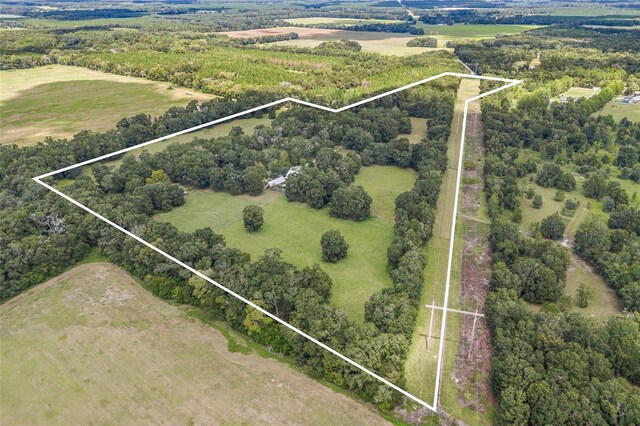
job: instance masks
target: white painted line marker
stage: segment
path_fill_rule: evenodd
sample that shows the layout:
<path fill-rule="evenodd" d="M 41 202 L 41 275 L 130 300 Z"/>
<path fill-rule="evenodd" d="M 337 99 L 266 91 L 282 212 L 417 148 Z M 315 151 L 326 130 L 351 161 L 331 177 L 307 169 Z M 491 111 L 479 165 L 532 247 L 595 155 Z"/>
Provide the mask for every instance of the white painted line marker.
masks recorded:
<path fill-rule="evenodd" d="M 460 181 L 461 177 L 467 113 L 469 103 L 521 83 L 521 81 L 503 78 L 473 75 L 450 72 L 445 72 L 357 102 L 337 109 L 332 108 L 293 98 L 285 98 L 196 126 L 139 144 L 34 177 L 34 181 L 144 245 L 243 302 L 350 364 L 417 403 L 435 412 L 442 411 L 437 408 L 443 360 L 444 339 L 440 339 L 437 370 L 433 404 L 428 403 L 408 392 L 302 331 L 198 271 L 84 205 L 42 181 L 41 179 L 103 160 L 152 144 L 250 114 L 257 111 L 287 102 L 303 105 L 334 113 L 338 113 L 446 76 L 486 80 L 507 83 L 500 87 L 466 100 L 464 106 L 464 116 L 457 175 L 452 228 L 445 291 L 444 307 L 447 308 L 448 303 L 454 241 Z M 446 323 L 446 316 L 448 309 L 444 309 L 440 336 L 444 335 Z"/>

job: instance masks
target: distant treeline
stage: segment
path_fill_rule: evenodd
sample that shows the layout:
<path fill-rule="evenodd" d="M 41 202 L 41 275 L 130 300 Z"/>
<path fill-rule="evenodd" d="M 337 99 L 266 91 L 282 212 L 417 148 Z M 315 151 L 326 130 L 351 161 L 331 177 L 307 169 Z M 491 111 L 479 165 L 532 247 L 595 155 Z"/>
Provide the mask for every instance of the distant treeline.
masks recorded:
<path fill-rule="evenodd" d="M 41 18 L 67 21 L 68 20 L 86 20 L 112 18 L 131 18 L 143 16 L 149 12 L 141 10 L 137 10 L 122 8 L 106 8 L 104 9 L 81 9 L 43 10 L 29 11 L 24 13 L 24 15 L 33 18 Z"/>
<path fill-rule="evenodd" d="M 638 24 L 632 17 L 622 15 L 609 15 L 605 17 L 599 16 L 594 17 L 576 16 L 552 15 L 528 15 L 524 14 L 506 15 L 499 12 L 479 12 L 475 10 L 454 10 L 446 13 L 437 12 L 430 14 L 425 14 L 420 17 L 420 21 L 426 24 L 433 25 L 444 24 L 448 25 L 457 24 L 528 24 L 545 25 L 562 24 L 585 25 L 626 26 L 633 26 Z"/>
<path fill-rule="evenodd" d="M 424 29 L 414 27 L 411 21 L 407 23 L 375 23 L 351 25 L 325 24 L 304 25 L 300 24 L 294 25 L 309 28 L 333 29 L 351 31 L 385 32 L 392 33 L 408 33 L 414 35 L 424 35 Z"/>

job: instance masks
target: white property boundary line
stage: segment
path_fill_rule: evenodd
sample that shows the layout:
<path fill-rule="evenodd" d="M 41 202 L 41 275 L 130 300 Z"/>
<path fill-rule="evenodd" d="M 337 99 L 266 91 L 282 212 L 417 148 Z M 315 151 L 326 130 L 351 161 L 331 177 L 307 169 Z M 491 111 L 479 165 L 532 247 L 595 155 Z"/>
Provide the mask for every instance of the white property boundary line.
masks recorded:
<path fill-rule="evenodd" d="M 440 342 L 433 405 L 424 401 L 347 357 L 242 296 L 229 289 L 117 224 L 46 183 L 42 179 L 67 171 L 113 157 L 145 146 L 250 114 L 257 111 L 287 102 L 303 105 L 334 113 L 338 113 L 446 76 L 494 81 L 507 83 L 500 87 L 466 100 L 464 106 L 464 117 L 460 145 L 453 216 L 445 290 L 444 307 L 448 307 L 448 303 L 457 212 L 460 182 L 461 178 L 467 114 L 469 103 L 519 84 L 522 81 L 503 78 L 472 75 L 450 72 L 445 72 L 366 99 L 340 108 L 336 109 L 289 97 L 253 108 L 139 144 L 34 177 L 34 181 L 130 237 L 201 278 L 210 283 L 319 346 L 417 403 L 437 413 L 443 360 L 444 338 Z M 447 309 L 444 309 L 441 330 L 441 337 L 445 334 Z"/>

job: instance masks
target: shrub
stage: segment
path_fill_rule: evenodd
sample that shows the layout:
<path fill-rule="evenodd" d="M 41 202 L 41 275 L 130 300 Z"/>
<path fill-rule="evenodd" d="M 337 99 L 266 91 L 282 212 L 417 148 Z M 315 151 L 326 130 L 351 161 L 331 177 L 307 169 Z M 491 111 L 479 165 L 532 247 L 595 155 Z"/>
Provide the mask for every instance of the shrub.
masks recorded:
<path fill-rule="evenodd" d="M 588 289 L 584 283 L 581 283 L 578 288 L 576 293 L 575 302 L 578 307 L 585 308 L 587 307 L 589 302 L 592 297 L 592 293 L 590 289 Z"/>
<path fill-rule="evenodd" d="M 541 195 L 540 194 L 536 194 L 534 197 L 533 202 L 532 204 L 534 208 L 539 209 L 541 208 L 543 204 L 543 200 Z"/>

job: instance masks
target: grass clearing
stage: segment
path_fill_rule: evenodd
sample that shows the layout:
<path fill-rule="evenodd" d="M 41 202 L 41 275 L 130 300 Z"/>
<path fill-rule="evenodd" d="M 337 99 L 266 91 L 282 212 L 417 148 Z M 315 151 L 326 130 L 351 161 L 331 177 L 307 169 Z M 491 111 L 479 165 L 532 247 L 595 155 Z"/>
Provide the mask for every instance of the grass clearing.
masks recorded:
<path fill-rule="evenodd" d="M 627 105 L 622 104 L 622 97 L 618 97 L 606 103 L 603 109 L 593 114 L 597 116 L 612 115 L 614 120 L 619 121 L 624 118 L 626 118 L 631 121 L 640 121 L 640 103 L 638 103 Z"/>
<path fill-rule="evenodd" d="M 104 424 L 243 424 L 298 423 L 302 415 L 308 424 L 388 424 L 370 408 L 317 382 L 276 359 L 263 357 L 253 352 L 251 343 L 242 335 L 226 330 L 230 340 L 183 309 L 160 300 L 144 290 L 123 270 L 109 263 L 95 263 L 79 266 L 23 294 L 0 306 L 0 321 L 2 373 L 0 377 L 3 425 L 91 424 L 96 422 Z"/>
<path fill-rule="evenodd" d="M 594 317 L 605 318 L 621 312 L 618 298 L 615 293 L 604 281 L 601 276 L 594 272 L 590 266 L 579 258 L 572 249 L 569 249 L 571 260 L 567 273 L 565 293 L 574 300 L 579 284 L 584 283 L 594 296 L 588 307 L 583 309 L 573 305 L 570 310 Z M 530 231 L 532 224 L 541 220 L 557 212 L 561 214 L 565 201 L 555 201 L 554 197 L 556 192 L 556 188 L 543 188 L 529 181 L 529 176 L 520 180 L 520 187 L 525 189 L 532 186 L 537 194 L 542 195 L 543 205 L 539 210 L 532 207 L 532 200 L 527 199 L 523 196 L 521 200 L 522 218 L 520 229 L 524 232 Z M 580 225 L 591 217 L 599 217 L 606 221 L 607 215 L 603 210 L 603 202 L 582 196 L 582 186 L 584 179 L 577 177 L 577 189 L 565 194 L 565 199 L 578 199 L 580 203 L 573 217 L 561 216 L 566 222 L 565 237 L 572 241 Z M 522 150 L 523 158 L 532 157 L 536 159 L 538 154 L 530 150 Z M 625 181 L 611 176 L 610 180 L 618 181 L 623 185 L 635 185 L 630 181 Z M 536 310 L 540 309 L 540 305 L 528 304 L 532 309 Z M 638 206 L 640 200 L 630 202 Z M 624 188 L 631 195 L 630 188 Z"/>
<path fill-rule="evenodd" d="M 522 214 L 522 220 L 520 224 L 520 229 L 524 232 L 529 232 L 533 223 L 540 222 L 545 218 L 557 212 L 561 214 L 565 201 L 555 201 L 554 197 L 557 190 L 554 188 L 544 188 L 528 181 L 528 178 L 521 179 L 521 187 L 527 189 L 530 185 L 533 186 L 536 193 L 541 195 L 543 200 L 542 208 L 536 209 L 532 207 L 532 201 L 523 196 L 521 200 Z M 578 179 L 578 189 L 574 191 L 566 193 L 565 199 L 577 199 L 580 203 L 573 217 L 562 216 L 567 224 L 565 234 L 567 238 L 573 239 L 580 224 L 584 222 L 591 214 L 600 216 L 604 216 L 602 209 L 602 202 L 584 197 L 580 191 L 581 181 Z"/>
<path fill-rule="evenodd" d="M 567 274 L 567 282 L 564 293 L 575 300 L 578 288 L 581 283 L 585 285 L 591 292 L 593 296 L 586 308 L 581 308 L 574 305 L 571 307 L 570 312 L 577 312 L 590 317 L 605 320 L 612 316 L 621 314 L 620 302 L 614 290 L 609 287 L 604 281 L 601 276 L 594 272 L 590 266 L 583 261 L 573 252 L 571 252 L 571 260 Z"/>
<path fill-rule="evenodd" d="M 564 96 L 572 98 L 589 98 L 593 96 L 597 91 L 592 88 L 572 87 L 562 94 L 561 96 Z"/>
<path fill-rule="evenodd" d="M 393 239 L 393 214 L 395 197 L 413 186 L 415 179 L 413 172 L 393 167 L 373 166 L 362 169 L 356 179 L 355 185 L 362 185 L 373 198 L 372 212 L 375 216 L 363 222 L 356 222 L 329 217 L 328 209 L 316 210 L 304 204 L 287 202 L 283 192 L 267 191 L 258 197 L 236 196 L 210 191 L 193 191 L 187 196 L 185 205 L 158 216 L 159 220 L 170 222 L 183 231 L 190 231 L 208 226 L 225 236 L 228 245 L 250 253 L 254 261 L 269 248 L 282 248 L 284 259 L 299 267 L 318 263 L 333 279 L 332 303 L 338 307 L 344 308 L 351 319 L 363 321 L 364 317 L 364 305 L 371 295 L 392 284 L 387 268 L 386 252 Z M 337 229 L 342 233 L 350 246 L 347 258 L 335 264 L 322 262 L 319 240 L 322 234 L 331 229 Z M 242 209 L 249 204 L 259 204 L 264 210 L 265 226 L 257 233 L 249 233 L 244 229 L 242 221 Z"/>
<path fill-rule="evenodd" d="M 422 118 L 410 117 L 412 130 L 409 135 L 402 135 L 399 137 L 406 137 L 411 144 L 415 144 L 419 143 L 426 137 L 427 131 L 427 119 Z"/>
<path fill-rule="evenodd" d="M 69 137 L 83 129 L 96 130 L 104 130 L 112 128 L 120 119 L 140 113 L 159 115 L 172 106 L 185 105 L 190 101 L 211 99 L 212 96 L 181 88 L 174 88 L 168 83 L 153 82 L 139 78 L 119 76 L 77 67 L 51 65 L 43 67 L 20 70 L 0 71 L 0 120 L 2 124 L 0 143 L 7 144 L 29 145 L 37 143 L 47 136 L 58 137 Z"/>

